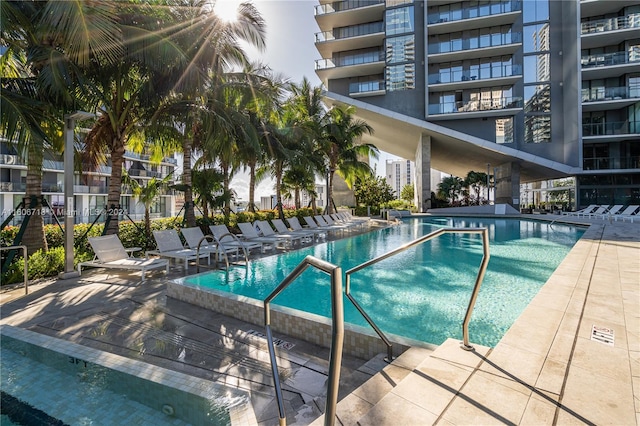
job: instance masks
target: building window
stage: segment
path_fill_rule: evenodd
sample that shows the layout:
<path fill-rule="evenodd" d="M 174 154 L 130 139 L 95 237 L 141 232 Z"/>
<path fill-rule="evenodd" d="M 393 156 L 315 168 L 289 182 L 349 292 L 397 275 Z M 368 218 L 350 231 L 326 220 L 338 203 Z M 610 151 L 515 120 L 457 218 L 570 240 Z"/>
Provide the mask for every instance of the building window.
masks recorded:
<path fill-rule="evenodd" d="M 392 37 L 387 39 L 386 44 L 386 62 L 390 64 L 395 63 L 411 61 L 415 60 L 415 35 L 404 35 L 406 36 Z"/>
<path fill-rule="evenodd" d="M 404 65 L 400 65 L 388 66 L 386 70 L 386 87 L 388 91 L 406 90 L 415 89 L 415 64 L 406 64 Z"/>
<path fill-rule="evenodd" d="M 394 9 L 390 9 L 386 11 L 385 23 L 386 23 L 386 36 L 414 32 L 414 6 L 409 7 L 405 7 Z"/>
<path fill-rule="evenodd" d="M 541 24 L 524 26 L 523 33 L 523 49 L 524 53 L 530 53 L 550 50 L 549 45 L 549 23 Z"/>
<path fill-rule="evenodd" d="M 524 107 L 525 113 L 536 112 L 550 112 L 550 85 L 546 84 L 541 85 L 529 86 L 524 86 Z"/>
<path fill-rule="evenodd" d="M 546 143 L 551 142 L 551 119 L 550 115 L 530 115 L 525 117 L 525 130 L 524 141 L 527 143 Z"/>
<path fill-rule="evenodd" d="M 524 56 L 524 69 L 523 73 L 524 77 L 524 83 L 530 83 L 550 81 L 550 54 L 540 54 L 538 55 L 534 55 Z"/>
<path fill-rule="evenodd" d="M 496 143 L 501 144 L 506 144 L 514 142 L 514 121 L 512 116 L 508 118 L 500 118 L 496 119 L 495 127 L 496 135 Z"/>
<path fill-rule="evenodd" d="M 523 22 L 535 22 L 549 20 L 549 4 L 548 0 L 529 0 L 522 2 L 523 12 Z"/>

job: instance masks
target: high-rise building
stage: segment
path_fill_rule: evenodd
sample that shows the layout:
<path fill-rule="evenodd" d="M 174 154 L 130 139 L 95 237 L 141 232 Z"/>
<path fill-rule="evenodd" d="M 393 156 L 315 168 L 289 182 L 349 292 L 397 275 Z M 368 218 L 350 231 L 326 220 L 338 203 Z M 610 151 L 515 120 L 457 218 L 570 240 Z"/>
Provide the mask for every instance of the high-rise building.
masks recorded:
<path fill-rule="evenodd" d="M 400 199 L 401 192 L 404 186 L 413 184 L 413 171 L 414 167 L 412 162 L 408 160 L 386 160 L 386 180 L 387 182 L 395 192 L 396 199 Z"/>
<path fill-rule="evenodd" d="M 316 46 L 322 58 L 316 62 L 316 72 L 326 88 L 325 99 L 329 104 L 355 105 L 358 117 L 372 126 L 375 132 L 363 139 L 396 156 L 415 161 L 415 183 L 420 211 L 430 208 L 430 191 L 436 191 L 430 177 L 431 168 L 463 178 L 470 171 L 495 171 L 495 202 L 520 205 L 520 184 L 575 177 L 571 198 L 577 208 L 591 204 L 640 204 L 640 1 L 599 0 L 494 0 L 490 1 L 428 0 L 321 0 L 314 13 L 321 32 L 316 35 Z"/>

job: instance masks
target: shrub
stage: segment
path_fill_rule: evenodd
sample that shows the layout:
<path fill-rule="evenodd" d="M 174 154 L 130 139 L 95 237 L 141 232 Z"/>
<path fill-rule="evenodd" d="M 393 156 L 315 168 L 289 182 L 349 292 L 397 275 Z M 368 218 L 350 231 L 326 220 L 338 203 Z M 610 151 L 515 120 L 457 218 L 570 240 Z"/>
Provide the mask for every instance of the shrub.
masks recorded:
<path fill-rule="evenodd" d="M 64 247 L 55 247 L 47 251 L 39 250 L 28 257 L 28 279 L 30 280 L 54 276 L 63 271 L 65 262 L 65 254 Z M 24 258 L 20 257 L 13 261 L 8 270 L 3 276 L 3 282 L 7 284 L 20 282 L 23 280 L 24 262 Z M 88 260 L 93 257 L 91 254 L 86 253 L 77 256 L 74 260 L 74 269 L 78 262 Z"/>

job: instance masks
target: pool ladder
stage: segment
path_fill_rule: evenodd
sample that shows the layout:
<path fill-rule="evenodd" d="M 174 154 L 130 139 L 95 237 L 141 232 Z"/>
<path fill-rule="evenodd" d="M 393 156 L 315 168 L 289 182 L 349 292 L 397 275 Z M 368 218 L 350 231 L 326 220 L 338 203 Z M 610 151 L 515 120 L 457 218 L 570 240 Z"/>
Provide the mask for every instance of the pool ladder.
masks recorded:
<path fill-rule="evenodd" d="M 286 418 L 271 327 L 270 303 L 276 297 L 310 266 L 314 267 L 330 275 L 331 279 L 332 337 L 329 365 L 326 406 L 324 424 L 330 426 L 334 425 L 335 421 L 344 335 L 344 314 L 342 298 L 342 271 L 340 267 L 312 256 L 307 256 L 276 288 L 264 301 L 265 317 L 265 325 L 273 377 L 279 413 L 279 422 L 280 426 L 286 425 Z M 392 344 L 389 340 L 359 304 L 350 292 L 350 279 L 352 274 L 401 252 L 447 233 L 464 234 L 464 233 L 481 234 L 483 245 L 483 255 L 472 293 L 462 325 L 463 333 L 463 342 L 461 347 L 466 350 L 474 350 L 469 341 L 468 327 L 481 284 L 485 274 L 489 259 L 489 236 L 487 228 L 441 228 L 348 270 L 345 274 L 345 294 L 360 313 L 387 346 L 387 362 L 391 362 L 393 358 Z"/>

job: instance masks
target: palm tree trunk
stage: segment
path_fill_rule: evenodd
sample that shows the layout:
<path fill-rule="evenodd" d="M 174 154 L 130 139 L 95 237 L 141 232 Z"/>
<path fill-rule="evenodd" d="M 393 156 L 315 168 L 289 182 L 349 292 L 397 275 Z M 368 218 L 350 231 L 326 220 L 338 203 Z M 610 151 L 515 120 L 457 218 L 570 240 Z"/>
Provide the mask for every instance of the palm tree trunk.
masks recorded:
<path fill-rule="evenodd" d="M 255 195 L 255 187 L 256 183 L 255 168 L 256 167 L 255 163 L 250 163 L 249 166 L 250 170 L 249 175 L 250 180 L 249 183 L 249 194 L 248 207 L 248 211 L 254 213 L 255 211 L 255 201 L 254 203 Z"/>
<path fill-rule="evenodd" d="M 106 234 L 117 234 L 119 229 L 120 200 L 122 183 L 122 168 L 124 161 L 124 135 L 113 139 L 111 154 L 111 167 L 112 167 L 108 191 L 107 207 L 107 214 L 110 218 Z"/>
<path fill-rule="evenodd" d="M 42 195 L 42 150 L 30 143 L 27 160 L 28 162 L 26 181 L 25 211 L 30 212 L 30 217 L 22 239 L 22 244 L 27 245 L 27 250 L 29 255 L 40 249 L 47 250 L 48 248 L 44 230 L 44 224 L 41 199 Z M 66 205 L 65 208 L 70 208 Z"/>
<path fill-rule="evenodd" d="M 144 217 L 145 229 L 147 240 L 150 240 L 152 237 L 150 221 L 150 210 L 149 206 L 145 205 Z"/>
<path fill-rule="evenodd" d="M 183 146 L 183 176 L 182 180 L 185 187 L 184 192 L 184 217 L 188 228 L 196 226 L 195 212 L 193 200 L 192 181 L 192 170 L 191 165 L 192 145 L 190 140 L 186 139 Z"/>
<path fill-rule="evenodd" d="M 224 194 L 229 194 L 230 181 L 229 172 L 229 165 L 224 162 L 221 162 L 221 167 L 223 174 L 223 188 Z M 226 198 L 224 208 L 224 214 L 226 218 L 230 218 L 230 204 L 231 200 Z"/>
<path fill-rule="evenodd" d="M 330 169 L 328 177 L 327 199 L 327 214 L 331 214 L 333 213 L 332 209 L 333 189 L 333 182 L 335 171 L 334 169 Z"/>
<path fill-rule="evenodd" d="M 285 220 L 282 202 L 282 193 L 281 188 L 282 182 L 283 168 L 281 163 L 276 166 L 276 196 L 278 213 L 281 220 Z"/>
<path fill-rule="evenodd" d="M 296 187 L 295 190 L 295 196 L 294 194 L 295 200 L 295 205 L 296 209 L 300 209 L 301 207 L 301 193 L 300 188 Z"/>

